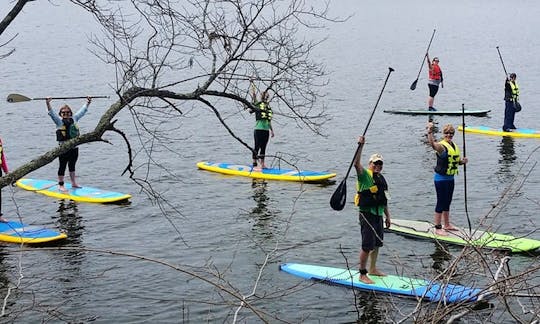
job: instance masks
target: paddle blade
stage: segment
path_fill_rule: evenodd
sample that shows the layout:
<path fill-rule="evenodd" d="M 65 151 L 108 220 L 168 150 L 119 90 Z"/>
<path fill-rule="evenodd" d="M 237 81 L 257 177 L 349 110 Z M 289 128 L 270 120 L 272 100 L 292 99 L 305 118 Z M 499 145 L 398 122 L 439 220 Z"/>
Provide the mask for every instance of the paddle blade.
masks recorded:
<path fill-rule="evenodd" d="M 330 204 L 331 208 L 337 211 L 339 211 L 343 209 L 345 205 L 346 201 L 347 190 L 346 185 L 346 179 L 344 179 L 339 185 L 336 189 L 332 196 L 331 195 Z"/>
<path fill-rule="evenodd" d="M 12 103 L 28 101 L 33 100 L 23 95 L 17 94 L 9 94 L 7 97 L 7 102 Z"/>
<path fill-rule="evenodd" d="M 411 90 L 415 90 L 417 85 L 418 79 L 417 79 L 411 84 L 410 89 Z"/>

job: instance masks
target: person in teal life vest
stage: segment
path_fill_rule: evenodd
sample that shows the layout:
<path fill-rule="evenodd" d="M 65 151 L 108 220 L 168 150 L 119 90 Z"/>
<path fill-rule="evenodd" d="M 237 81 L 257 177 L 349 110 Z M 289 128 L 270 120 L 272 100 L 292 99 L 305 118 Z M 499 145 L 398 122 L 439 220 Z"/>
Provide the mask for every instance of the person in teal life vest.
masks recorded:
<path fill-rule="evenodd" d="M 502 128 L 504 132 L 509 132 L 513 131 L 517 128 L 514 124 L 515 113 L 519 110 L 516 110 L 517 105 L 519 105 L 519 87 L 516 81 L 516 77 L 517 77 L 515 73 L 511 73 L 505 82 L 505 94 L 504 98 L 505 102 L 505 106 L 504 123 Z"/>
<path fill-rule="evenodd" d="M 384 177 L 381 173 L 383 166 L 383 157 L 378 153 L 371 155 L 367 169 L 361 163 L 361 155 L 365 140 L 364 136 L 360 136 L 357 143 L 361 145 L 354 159 L 354 164 L 357 174 L 357 197 L 355 197 L 355 201 L 359 207 L 359 221 L 361 228 L 362 243 L 359 255 L 359 265 L 360 281 L 367 284 L 372 284 L 375 282 L 367 275 L 378 276 L 385 276 L 385 274 L 377 269 L 376 264 L 379 252 L 379 248 L 383 246 L 383 237 L 384 233 L 383 220 L 383 216 L 385 216 L 385 225 L 388 229 L 391 224 L 391 218 L 388 206 L 388 186 Z M 367 266 L 368 258 L 370 262 L 368 271 Z"/>
<path fill-rule="evenodd" d="M 69 106 L 66 104 L 60 107 L 58 115 L 54 112 L 51 106 L 52 99 L 49 96 L 46 100 L 48 114 L 56 125 L 56 137 L 59 144 L 76 137 L 79 136 L 79 128 L 77 122 L 85 115 L 92 100 L 92 97 L 87 97 L 86 103 L 74 114 Z M 79 152 L 78 146 L 71 149 L 67 152 L 59 156 L 58 180 L 59 190 L 65 192 L 67 191 L 64 185 L 64 179 L 66 167 L 68 167 L 72 188 L 82 188 L 77 184 L 76 177 L 75 168 Z"/>
<path fill-rule="evenodd" d="M 446 124 L 443 128 L 443 139 L 436 143 L 433 134 L 433 122 L 427 123 L 427 137 L 431 146 L 436 152 L 437 161 L 434 170 L 434 181 L 437 199 L 435 210 L 434 225 L 435 223 L 435 232 L 437 235 L 448 236 L 447 231 L 452 231 L 457 230 L 450 222 L 450 206 L 452 201 L 454 188 L 454 177 L 458 172 L 458 165 L 465 165 L 468 161 L 467 157 L 461 158 L 458 146 L 452 141 L 455 133 L 454 127 L 450 124 Z"/>
<path fill-rule="evenodd" d="M 249 112 L 255 114 L 256 121 L 254 131 L 254 149 L 252 153 L 253 163 L 253 169 L 260 170 L 266 168 L 265 161 L 266 149 L 270 136 L 274 138 L 274 134 L 271 122 L 273 113 L 269 103 L 269 98 L 268 89 L 262 92 L 260 96 L 260 100 L 257 99 L 256 88 L 252 79 L 251 81 L 251 91 L 252 103 L 257 108 L 256 110 L 250 109 Z"/>
<path fill-rule="evenodd" d="M 1 138 L 0 140 L 0 176 L 2 176 L 2 171 L 6 173 L 6 175 L 9 171 L 5 155 L 5 152 L 3 148 L 3 144 Z M 2 201 L 1 193 L 1 189 L 0 191 L 0 222 L 7 222 L 7 221 L 4 217 L 3 219 L 3 214 L 1 210 L 1 199 Z"/>
<path fill-rule="evenodd" d="M 428 105 L 428 111 L 436 111 L 433 105 L 434 103 L 434 99 L 439 89 L 439 84 L 442 88 L 444 87 L 443 80 L 442 71 L 439 65 L 439 61 L 438 57 L 434 57 L 431 62 L 429 58 L 429 54 L 426 53 L 426 58 L 429 69 L 428 72 L 428 86 L 429 90 Z"/>

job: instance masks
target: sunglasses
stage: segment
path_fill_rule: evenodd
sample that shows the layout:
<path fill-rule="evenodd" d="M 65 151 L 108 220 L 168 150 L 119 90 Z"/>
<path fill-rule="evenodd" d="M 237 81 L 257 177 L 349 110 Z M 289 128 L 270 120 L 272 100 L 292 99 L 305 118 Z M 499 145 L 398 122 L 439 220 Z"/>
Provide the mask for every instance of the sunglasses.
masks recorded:
<path fill-rule="evenodd" d="M 373 162 L 374 165 L 381 166 L 383 165 L 383 161 L 377 161 Z"/>
<path fill-rule="evenodd" d="M 73 114 L 69 111 L 61 111 L 60 114 L 63 115 L 70 115 Z"/>
<path fill-rule="evenodd" d="M 456 133 L 454 132 L 444 132 L 445 135 L 452 135 L 452 136 Z"/>

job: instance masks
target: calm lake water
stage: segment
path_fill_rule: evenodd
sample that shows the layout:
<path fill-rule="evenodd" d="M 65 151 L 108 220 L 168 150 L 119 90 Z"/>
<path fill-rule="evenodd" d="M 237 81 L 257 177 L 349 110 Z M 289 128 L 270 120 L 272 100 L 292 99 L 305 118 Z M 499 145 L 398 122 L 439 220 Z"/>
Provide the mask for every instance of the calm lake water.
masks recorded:
<path fill-rule="evenodd" d="M 377 151 L 385 157 L 385 172 L 392 194 L 390 207 L 394 218 L 431 220 L 435 199 L 431 173 L 435 158 L 424 137 L 426 118 L 385 114 L 385 109 L 424 109 L 427 97 L 425 65 L 415 92 L 408 88 L 416 78 L 431 32 L 437 30 L 429 54 L 439 57 L 445 80 L 434 105 L 440 109 L 492 109 L 487 117 L 466 117 L 466 124 L 502 127 L 504 73 L 495 47 L 499 45 L 508 71 L 518 73 L 523 111 L 516 115 L 516 126 L 540 129 L 537 112 L 539 103 L 540 66 L 534 63 L 540 46 L 539 29 L 540 3 L 531 0 L 519 1 L 355 1 L 333 1 L 330 13 L 341 16 L 352 14 L 350 20 L 318 31 L 313 37 L 329 36 L 316 53 L 332 72 L 326 100 L 332 120 L 325 125 L 323 138 L 276 117 L 274 123 L 276 135 L 267 148 L 270 154 L 294 155 L 300 169 L 337 171 L 336 183 L 324 185 L 256 181 L 199 171 L 194 164 L 205 159 L 249 164 L 251 154 L 231 138 L 210 113 L 196 109 L 187 111 L 167 149 L 157 148 L 156 157 L 171 173 L 149 166 L 149 180 L 169 204 L 159 204 L 149 198 L 122 173 L 128 160 L 124 142 L 114 135 L 106 135 L 113 145 L 98 143 L 82 146 L 78 165 L 79 183 L 133 194 L 128 205 L 98 205 L 60 201 L 16 188 L 3 188 L 3 212 L 10 219 L 18 212 L 25 222 L 65 230 L 70 238 L 59 247 L 76 247 L 80 251 L 57 249 L 20 249 L 16 245 L 0 244 L 0 293 L 3 298 L 14 285 L 7 300 L 5 321 L 16 322 L 180 323 L 185 322 L 232 322 L 234 309 L 239 301 L 196 276 L 204 277 L 239 295 L 250 295 L 260 275 L 255 295 L 262 298 L 252 305 L 287 322 L 353 322 L 358 318 L 351 290 L 301 280 L 278 270 L 280 262 L 299 262 L 342 267 L 357 260 L 360 238 L 356 207 L 352 204 L 354 189 L 353 171 L 348 182 L 348 204 L 342 212 L 332 211 L 327 202 L 346 172 L 356 147 L 356 139 L 364 129 L 390 66 L 394 69 L 368 131 L 364 158 Z M 79 10 L 41 1 L 29 4 L 1 39 L 20 34 L 11 44 L 17 52 L 2 61 L 3 79 L 0 94 L 19 93 L 32 97 L 94 95 L 113 95 L 114 72 L 89 53 L 88 35 L 97 32 L 91 19 Z M 519 194 L 491 221 L 498 232 L 526 235 L 537 226 L 540 171 L 534 165 L 538 159 L 538 139 L 513 139 L 467 134 L 467 208 L 475 227 L 516 178 L 524 182 Z M 42 100 L 15 104 L 3 103 L 0 133 L 4 143 L 11 170 L 55 147 L 54 130 Z M 401 272 L 410 277 L 434 277 L 433 264 L 441 262 L 436 244 L 387 233 L 378 266 L 387 273 Z M 457 179 L 451 218 L 457 225 L 466 226 L 463 173 Z M 358 305 L 367 318 L 378 319 L 384 312 L 390 299 L 366 295 Z M 234 114 L 228 120 L 244 141 L 252 142 L 253 115 Z M 89 131 L 113 101 L 96 99 L 80 126 Z M 141 146 L 128 112 L 119 115 L 118 124 L 131 138 L 137 153 Z M 55 178 L 57 161 L 27 176 L 35 178 Z M 513 256 L 511 265 L 517 269 L 537 263 L 536 257 Z M 245 308 L 238 314 L 241 322 L 261 321 Z M 461 123 L 461 117 L 435 117 L 439 125 Z M 401 299 L 391 301 L 406 310 L 413 310 L 416 301 Z M 0 13 L 3 17 L 12 4 L 2 3 Z M 456 133 L 456 142 L 463 148 L 462 133 Z M 139 154 L 136 165 L 144 165 L 144 155 Z M 144 166 L 138 170 L 137 177 L 146 177 Z M 502 309 L 497 315 L 506 318 Z"/>

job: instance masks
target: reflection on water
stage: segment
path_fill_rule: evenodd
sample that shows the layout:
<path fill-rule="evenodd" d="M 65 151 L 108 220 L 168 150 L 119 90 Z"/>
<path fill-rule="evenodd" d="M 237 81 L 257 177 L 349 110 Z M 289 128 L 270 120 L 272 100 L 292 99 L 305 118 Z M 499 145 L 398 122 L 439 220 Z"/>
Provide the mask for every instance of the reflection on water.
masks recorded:
<path fill-rule="evenodd" d="M 253 230 L 267 239 L 271 238 L 275 235 L 274 231 L 277 230 L 277 225 L 272 223 L 275 217 L 280 212 L 272 210 L 269 206 L 271 201 L 267 195 L 267 182 L 262 179 L 253 179 L 252 184 L 253 192 L 252 199 L 256 202 L 256 206 L 252 208 L 249 214 L 255 221 L 253 226 Z"/>
<path fill-rule="evenodd" d="M 367 292 L 362 292 L 358 296 L 358 307 L 361 314 L 360 315 L 356 323 L 382 323 L 384 318 L 382 313 L 379 308 L 381 307 L 378 302 L 378 299 L 375 293 Z M 384 306 L 384 302 L 382 305 Z"/>
<path fill-rule="evenodd" d="M 79 245 L 81 242 L 82 235 L 84 228 L 82 224 L 82 217 L 79 215 L 77 203 L 71 200 L 60 200 L 59 205 L 57 210 L 58 216 L 56 217 L 59 224 L 60 230 L 67 234 L 67 242 L 74 245 Z"/>
<path fill-rule="evenodd" d="M 499 148 L 500 157 L 498 161 L 500 168 L 500 173 L 506 173 L 506 174 L 510 173 L 510 169 L 516 159 L 514 144 L 514 139 L 509 136 L 503 136 Z"/>
<path fill-rule="evenodd" d="M 440 242 L 435 242 L 435 251 L 430 255 L 433 259 L 433 263 L 432 268 L 439 272 L 439 273 L 445 271 L 446 269 L 445 263 L 451 260 L 452 259 L 451 255 L 448 251 L 448 246 L 446 243 Z"/>

